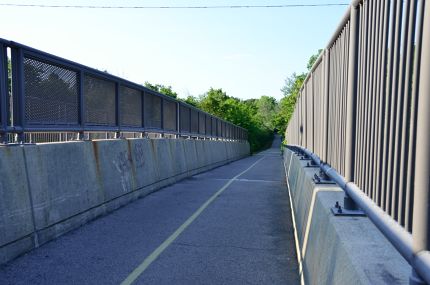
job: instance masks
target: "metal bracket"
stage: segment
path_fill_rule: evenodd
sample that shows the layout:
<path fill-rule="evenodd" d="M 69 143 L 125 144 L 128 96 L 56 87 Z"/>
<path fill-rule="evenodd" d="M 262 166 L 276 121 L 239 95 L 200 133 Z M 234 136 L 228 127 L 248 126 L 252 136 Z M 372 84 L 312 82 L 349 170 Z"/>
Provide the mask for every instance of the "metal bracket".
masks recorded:
<path fill-rule="evenodd" d="M 318 168 L 320 167 L 316 164 L 315 163 L 313 160 L 309 160 L 311 161 L 307 162 L 306 166 L 303 167 L 307 168 Z"/>
<path fill-rule="evenodd" d="M 319 174 L 314 173 L 313 182 L 316 184 L 320 184 L 335 185 L 336 183 L 329 178 L 321 169 L 319 173 Z"/>
<path fill-rule="evenodd" d="M 335 206 L 331 208 L 331 210 L 335 217 L 336 216 L 366 216 L 366 215 L 363 211 L 358 209 L 354 210 L 346 209 L 341 206 L 337 200 Z"/>

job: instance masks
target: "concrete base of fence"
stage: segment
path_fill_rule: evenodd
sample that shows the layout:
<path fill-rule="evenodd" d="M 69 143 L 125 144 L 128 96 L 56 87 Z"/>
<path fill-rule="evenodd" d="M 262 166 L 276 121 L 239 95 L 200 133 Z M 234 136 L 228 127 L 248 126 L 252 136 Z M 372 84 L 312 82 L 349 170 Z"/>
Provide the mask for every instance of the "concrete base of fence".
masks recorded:
<path fill-rule="evenodd" d="M 0 147 L 0 265 L 94 219 L 165 186 L 187 177 L 250 155 L 249 143 L 200 140 L 138 139 L 89 141 Z"/>
<path fill-rule="evenodd" d="M 367 217 L 358 217 L 336 216 L 332 214 L 331 209 L 338 200 L 342 206 L 344 195 L 342 189 L 335 185 L 315 185 L 312 180 L 313 175 L 318 172 L 320 168 L 313 168 L 305 167 L 308 161 L 299 159 L 292 151 L 285 149 L 284 154 L 284 162 L 296 227 L 297 245 L 298 256 L 300 256 L 302 280 L 307 284 L 408 284 L 411 267 Z"/>

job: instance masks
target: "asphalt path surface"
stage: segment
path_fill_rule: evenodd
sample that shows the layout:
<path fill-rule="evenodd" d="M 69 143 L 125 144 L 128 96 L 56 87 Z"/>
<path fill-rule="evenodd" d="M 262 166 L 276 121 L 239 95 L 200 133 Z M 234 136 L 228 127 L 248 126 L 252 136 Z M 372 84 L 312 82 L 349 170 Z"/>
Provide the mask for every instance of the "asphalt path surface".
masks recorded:
<path fill-rule="evenodd" d="M 158 191 L 77 229 L 19 258 L 0 268 L 0 284 L 228 284 L 300 284 L 289 201 L 280 151 L 280 140 L 277 136 L 271 149 L 187 179 Z"/>

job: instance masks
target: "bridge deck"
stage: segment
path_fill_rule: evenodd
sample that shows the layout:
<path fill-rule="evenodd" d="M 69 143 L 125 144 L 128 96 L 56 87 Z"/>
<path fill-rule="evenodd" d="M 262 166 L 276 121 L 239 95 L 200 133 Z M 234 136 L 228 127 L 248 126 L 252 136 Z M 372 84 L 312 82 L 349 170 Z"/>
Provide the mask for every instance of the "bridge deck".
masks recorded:
<path fill-rule="evenodd" d="M 285 284 L 299 284 L 298 270 L 288 197 L 284 181 L 284 176 L 278 138 L 269 150 L 185 180 L 150 195 L 61 237 L 26 255 L 0 268 L 0 284 L 118 284 L 133 281 L 137 284 Z"/>

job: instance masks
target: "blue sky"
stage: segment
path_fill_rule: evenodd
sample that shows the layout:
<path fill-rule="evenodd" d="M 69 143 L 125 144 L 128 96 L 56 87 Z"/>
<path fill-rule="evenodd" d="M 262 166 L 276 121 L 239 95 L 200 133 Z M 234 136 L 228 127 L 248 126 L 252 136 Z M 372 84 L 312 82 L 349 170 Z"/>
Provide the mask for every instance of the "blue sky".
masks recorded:
<path fill-rule="evenodd" d="M 0 38 L 16 41 L 116 75 L 141 84 L 146 81 L 170 85 L 182 97 L 189 95 L 199 96 L 211 88 L 221 88 L 232 96 L 244 99 L 268 95 L 279 99 L 283 96 L 280 91 L 286 77 L 295 72 L 304 71 L 309 57 L 326 44 L 346 10 L 347 6 L 302 8 L 228 9 L 156 9 L 116 10 L 33 8 L 21 8 L 0 6 Z M 348 0 L 205 0 L 146 1 L 142 0 L 61 0 L 32 1 L 28 0 L 0 0 L 1 3 L 80 5 L 144 6 L 255 5 L 344 3 Z"/>

